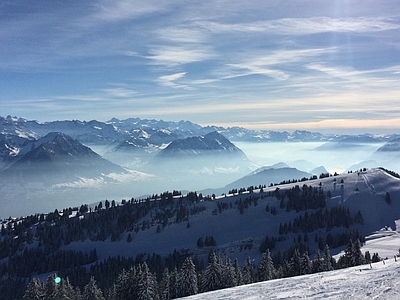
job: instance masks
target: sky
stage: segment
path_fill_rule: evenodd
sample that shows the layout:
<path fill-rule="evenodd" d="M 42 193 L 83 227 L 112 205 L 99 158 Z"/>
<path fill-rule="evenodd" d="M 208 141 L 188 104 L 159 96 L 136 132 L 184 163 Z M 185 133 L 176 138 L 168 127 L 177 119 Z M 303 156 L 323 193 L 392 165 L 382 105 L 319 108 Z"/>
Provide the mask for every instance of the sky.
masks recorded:
<path fill-rule="evenodd" d="M 400 6 L 397 0 L 380 1 L 362 0 L 309 0 L 254 0 L 250 1 L 220 0 L 188 1 L 118 0 L 36 0 L 2 0 L 0 6 L 0 116 L 10 115 L 43 121 L 72 119 L 108 121 L 113 117 L 123 119 L 135 117 L 173 121 L 187 120 L 204 125 L 240 126 L 252 129 L 291 130 L 301 129 L 324 132 L 400 132 Z"/>

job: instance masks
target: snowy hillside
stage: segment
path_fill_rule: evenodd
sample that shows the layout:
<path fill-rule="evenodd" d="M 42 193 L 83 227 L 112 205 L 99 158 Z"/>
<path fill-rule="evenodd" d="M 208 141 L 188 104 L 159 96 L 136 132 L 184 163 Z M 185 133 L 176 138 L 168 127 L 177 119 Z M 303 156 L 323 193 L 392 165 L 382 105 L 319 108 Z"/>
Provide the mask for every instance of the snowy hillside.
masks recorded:
<path fill-rule="evenodd" d="M 346 299 L 376 299 L 395 300 L 400 298 L 400 261 L 395 262 L 393 257 L 384 262 L 373 263 L 371 269 L 369 265 L 348 268 L 346 269 L 301 276 L 274 280 L 242 286 L 181 298 L 179 299 L 196 300 L 202 299 L 225 300 L 283 299 L 335 299 L 339 300 Z"/>
<path fill-rule="evenodd" d="M 242 263 L 249 255 L 258 261 L 261 256 L 259 249 L 266 237 L 278 237 L 279 225 L 292 221 L 298 216 L 304 216 L 304 211 L 297 212 L 293 210 L 287 212 L 285 208 L 280 208 L 280 200 L 267 195 L 275 192 L 278 187 L 281 193 L 298 185 L 311 185 L 332 195 L 326 199 L 326 207 L 330 209 L 339 206 L 348 207 L 353 217 L 359 210 L 364 218 L 363 224 L 353 224 L 349 229 L 358 229 L 363 235 L 368 235 L 386 226 L 395 229 L 395 221 L 400 218 L 400 179 L 394 177 L 380 169 L 374 169 L 364 172 L 354 173 L 314 180 L 264 188 L 262 193 L 256 189 L 252 193 L 246 192 L 239 194 L 223 196 L 216 196 L 215 201 L 202 201 L 192 204 L 183 201 L 188 210 L 198 210 L 198 213 L 189 214 L 182 222 L 173 222 L 173 218 L 168 222 L 168 226 L 162 227 L 160 231 L 156 230 L 158 226 L 148 215 L 139 221 L 150 225 L 149 229 L 135 232 L 125 232 L 120 235 L 120 242 L 116 243 L 107 239 L 103 241 L 87 241 L 86 243 L 74 242 L 64 247 L 66 249 L 89 249 L 97 248 L 99 257 L 106 258 L 114 253 L 134 255 L 154 252 L 166 255 L 176 250 L 184 249 L 202 257 L 208 253 L 209 248 L 197 248 L 196 243 L 198 238 L 212 235 L 217 242 L 217 250 L 226 254 L 232 259 L 237 257 Z M 317 246 L 313 239 L 315 235 L 326 236 L 330 231 L 333 235 L 350 230 L 344 226 L 340 226 L 329 231 L 324 228 L 307 233 L 311 237 L 309 244 L 311 254 L 315 252 Z M 293 240 L 298 238 L 298 233 L 289 232 L 281 242 L 277 242 L 275 250 L 284 249 L 292 244 Z M 389 191 L 393 202 L 389 205 L 385 201 L 385 195 Z M 271 209 L 275 207 L 277 211 L 276 215 L 266 211 L 267 206 Z M 131 233 L 134 247 L 125 241 Z M 333 255 L 343 248 L 331 249 Z M 255 204 L 252 199 L 259 197 Z M 308 210 L 309 215 L 313 210 Z M 154 215 L 157 210 L 150 214 Z"/>
<path fill-rule="evenodd" d="M 276 280 L 272 287 L 279 287 L 279 295 L 277 289 L 271 290 L 267 282 L 248 286 L 250 293 L 244 288 L 229 289 L 227 297 L 222 294 L 221 299 L 231 299 L 232 293 L 240 295 L 235 299 L 245 299 L 261 293 L 267 297 L 285 298 L 291 295 L 318 297 L 326 292 L 329 297 L 339 297 L 341 291 L 321 283 L 331 281 L 354 293 L 358 288 L 346 287 L 344 277 L 353 276 L 353 271 L 362 276 L 375 272 L 376 267 L 362 264 L 369 260 L 376 261 L 387 256 L 390 260 L 398 252 L 400 236 L 396 229 L 400 218 L 400 179 L 396 173 L 378 168 L 334 176 L 308 179 L 274 186 L 234 190 L 231 194 L 206 196 L 191 192 L 185 195 L 178 191 L 168 192 L 143 199 L 132 199 L 119 204 L 114 201 L 104 201 L 93 207 L 85 205 L 19 219 L 10 218 L 2 221 L 0 241 L 0 275 L 26 279 L 33 275 L 43 280 L 54 271 L 64 278 L 69 277 L 73 285 L 83 288 L 91 275 L 95 277 L 103 291 L 109 292 L 119 273 L 134 266 L 143 270 L 137 275 L 129 275 L 138 280 L 145 273 L 158 278 L 157 286 L 163 287 L 162 279 L 165 269 L 172 276 L 183 273 L 183 260 L 187 262 L 196 273 L 193 278 L 198 278 L 198 290 L 203 292 L 261 281 L 260 268 L 266 253 L 270 253 L 271 268 L 274 278 L 284 278 L 358 265 L 358 268 L 293 278 Z M 207 274 L 209 269 L 231 271 L 234 265 L 236 269 L 235 281 L 219 281 L 213 286 Z M 376 281 L 374 276 L 372 286 L 391 287 L 390 283 Z M 300 293 L 291 291 L 295 285 L 312 288 Z M 370 295 L 381 295 L 378 288 L 373 288 Z M 369 251 L 369 258 L 360 251 L 360 245 L 364 244 L 363 251 Z M 388 297 L 392 297 L 398 290 L 388 289 Z M 0 289 L 7 289 L 8 285 L 2 280 Z M 180 291 L 175 295 L 184 295 L 184 291 Z M 339 253 L 345 249 L 345 256 Z M 389 260 L 385 268 L 391 265 Z M 225 279 L 234 278 L 226 275 Z M 358 283 L 356 276 L 353 283 Z M 331 254 L 338 258 L 332 259 Z"/>

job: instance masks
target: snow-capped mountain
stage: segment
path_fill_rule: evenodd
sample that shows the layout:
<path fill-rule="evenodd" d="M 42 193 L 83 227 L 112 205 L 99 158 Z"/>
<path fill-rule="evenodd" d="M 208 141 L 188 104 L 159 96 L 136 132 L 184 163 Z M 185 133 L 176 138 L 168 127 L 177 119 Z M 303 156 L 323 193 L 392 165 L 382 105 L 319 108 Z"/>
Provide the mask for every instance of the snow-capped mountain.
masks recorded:
<path fill-rule="evenodd" d="M 95 200 L 102 195 L 113 192 L 118 195 L 114 190 L 125 191 L 126 187 L 119 184 L 129 182 L 131 187 L 134 181 L 152 177 L 151 175 L 136 171 L 128 170 L 103 158 L 88 147 L 67 135 L 59 132 L 52 132 L 36 140 L 25 140 L 14 156 L 9 154 L 6 158 L 3 168 L 0 172 L 0 178 L 1 182 L 0 191 L 4 197 L 0 201 L 3 213 L 12 214 L 19 210 L 32 213 L 32 208 L 39 212 L 56 204 L 51 199 L 56 195 L 63 195 L 61 199 L 67 203 L 76 203 L 79 197 Z M 22 210 L 15 203 L 17 202 L 25 203 Z M 8 147 L 9 151 L 14 150 Z"/>
<path fill-rule="evenodd" d="M 325 135 L 320 133 L 301 130 L 290 132 L 285 131 L 281 132 L 266 130 L 251 130 L 239 127 L 233 127 L 225 128 L 217 126 L 207 126 L 203 127 L 189 121 L 181 121 L 177 122 L 135 118 L 131 118 L 124 120 L 113 118 L 107 122 L 103 122 L 94 120 L 90 121 L 84 121 L 72 120 L 45 122 L 43 123 L 22 118 L 8 116 L 5 118 L 0 116 L 0 132 L 34 138 L 42 137 L 50 132 L 62 132 L 85 144 L 110 144 L 114 142 L 120 143 L 140 135 L 142 139 L 150 139 L 149 143 L 155 145 L 159 146 L 163 144 L 172 142 L 174 140 L 203 135 L 216 131 L 223 135 L 231 141 L 254 142 L 296 142 L 300 141 L 305 142 L 317 141 L 356 142 L 364 143 L 369 142 L 380 142 L 392 140 L 397 135 L 375 135 L 367 134 L 355 136 Z"/>
<path fill-rule="evenodd" d="M 233 157 L 236 156 L 240 157 L 245 158 L 245 154 L 238 148 L 222 135 L 215 131 L 204 135 L 195 137 L 191 137 L 184 139 L 179 139 L 172 142 L 164 149 L 159 153 L 159 157 L 184 157 L 212 155 L 229 155 Z"/>

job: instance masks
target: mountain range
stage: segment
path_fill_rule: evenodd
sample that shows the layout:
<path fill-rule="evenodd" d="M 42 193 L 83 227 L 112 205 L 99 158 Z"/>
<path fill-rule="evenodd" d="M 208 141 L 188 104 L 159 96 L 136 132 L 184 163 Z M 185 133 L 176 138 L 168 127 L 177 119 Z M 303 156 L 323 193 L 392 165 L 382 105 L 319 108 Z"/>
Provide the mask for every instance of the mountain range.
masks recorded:
<path fill-rule="evenodd" d="M 35 202 L 44 203 L 54 203 L 54 198 L 72 205 L 83 202 L 94 202 L 101 198 L 110 197 L 121 199 L 148 194 L 153 186 L 157 186 L 160 191 L 174 189 L 211 191 L 217 195 L 230 189 L 250 185 L 258 185 L 259 180 L 266 178 L 267 184 L 280 182 L 286 180 L 317 175 L 326 171 L 314 169 L 316 165 L 303 159 L 293 161 L 289 160 L 293 153 L 288 154 L 285 166 L 269 168 L 255 160 L 251 160 L 236 144 L 253 143 L 268 145 L 276 143 L 283 151 L 288 145 L 301 144 L 320 145 L 315 148 L 310 148 L 309 152 L 340 161 L 343 150 L 355 152 L 365 149 L 379 149 L 364 160 L 356 160 L 348 170 L 377 166 L 392 167 L 396 156 L 399 152 L 399 135 L 329 135 L 308 131 L 280 132 L 263 130 L 256 131 L 238 127 L 225 128 L 216 126 L 201 126 L 188 121 L 174 122 L 133 118 L 122 120 L 114 118 L 106 122 L 69 120 L 48 122 L 41 123 L 37 121 L 8 116 L 0 118 L 0 190 L 3 194 L 3 214 L 16 213 L 16 209 L 9 210 L 13 205 L 11 199 L 32 203 L 31 210 Z M 42 211 L 51 207 L 44 206 L 36 211 Z M 61 193 L 63 197 L 54 197 Z"/>

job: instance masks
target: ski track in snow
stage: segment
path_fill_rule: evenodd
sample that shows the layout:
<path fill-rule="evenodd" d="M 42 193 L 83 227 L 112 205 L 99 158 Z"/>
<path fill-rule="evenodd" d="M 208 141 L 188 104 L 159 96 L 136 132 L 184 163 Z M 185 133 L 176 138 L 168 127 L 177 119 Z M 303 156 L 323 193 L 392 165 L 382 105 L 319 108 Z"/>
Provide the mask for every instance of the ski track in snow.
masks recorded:
<path fill-rule="evenodd" d="M 368 178 L 367 174 L 362 174 L 364 181 L 370 191 L 372 196 L 375 196 L 376 192 L 375 188 L 374 187 L 370 182 Z"/>

